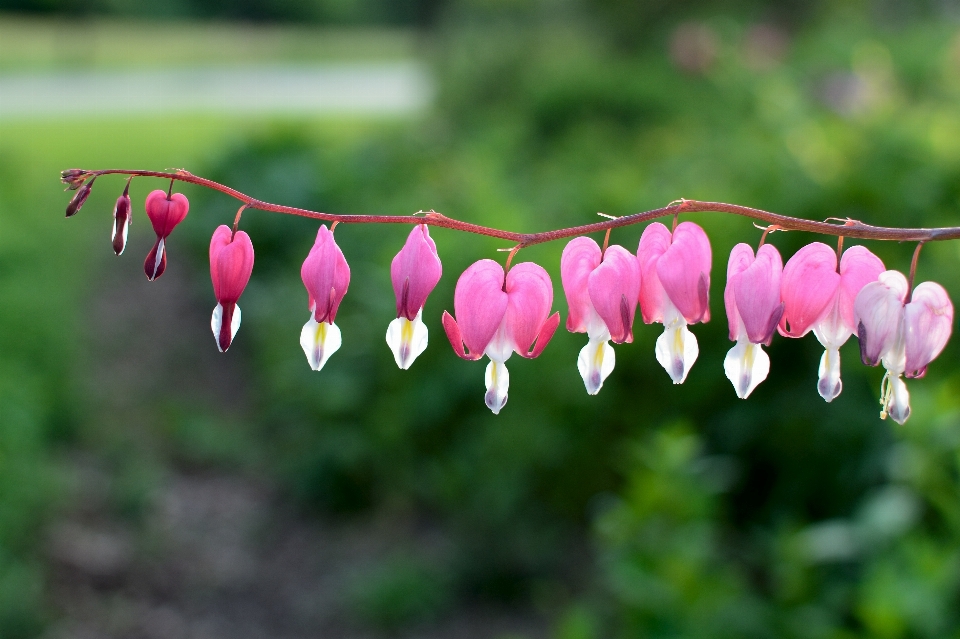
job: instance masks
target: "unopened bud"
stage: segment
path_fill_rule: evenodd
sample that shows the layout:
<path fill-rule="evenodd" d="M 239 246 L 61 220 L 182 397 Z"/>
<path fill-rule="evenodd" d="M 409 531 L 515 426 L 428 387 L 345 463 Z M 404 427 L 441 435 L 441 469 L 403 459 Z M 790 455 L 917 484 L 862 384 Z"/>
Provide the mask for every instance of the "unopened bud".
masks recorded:
<path fill-rule="evenodd" d="M 66 209 L 66 217 L 70 217 L 76 214 L 84 204 L 88 197 L 92 188 L 93 180 L 87 183 L 82 185 L 69 203 Z"/>
<path fill-rule="evenodd" d="M 111 239 L 113 248 L 117 256 L 121 255 L 125 247 L 127 239 L 129 226 L 131 221 L 131 202 L 128 194 L 129 186 L 129 181 L 123 193 L 118 199 L 114 211 L 114 220 Z"/>
<path fill-rule="evenodd" d="M 67 185 L 67 190 L 76 190 L 82 186 L 88 176 L 86 171 L 79 169 L 70 169 L 61 172 L 61 181 Z"/>

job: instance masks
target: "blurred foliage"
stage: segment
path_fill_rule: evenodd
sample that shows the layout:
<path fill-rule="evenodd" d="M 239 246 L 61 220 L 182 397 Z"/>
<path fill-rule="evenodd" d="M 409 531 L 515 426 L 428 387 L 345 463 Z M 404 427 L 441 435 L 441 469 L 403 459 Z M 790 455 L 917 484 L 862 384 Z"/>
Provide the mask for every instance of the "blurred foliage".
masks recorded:
<path fill-rule="evenodd" d="M 456 277 L 468 264 L 504 246 L 493 240 L 434 229 L 446 274 L 424 310 L 433 344 L 408 372 L 398 371 L 382 338 L 395 310 L 387 267 L 409 229 L 340 225 L 335 233 L 352 269 L 351 287 L 337 316 L 345 344 L 319 374 L 307 370 L 296 337 L 309 312 L 297 270 L 313 241 L 316 223 L 251 211 L 242 218 L 258 252 L 254 276 L 242 300 L 244 324 L 225 361 L 243 367 L 248 416 L 200 414 L 171 398 L 158 402 L 155 432 L 144 426 L 114 443 L 94 442 L 131 467 L 117 489 L 118 507 L 134 518 L 153 480 L 144 432 L 173 463 L 269 472 L 303 508 L 345 518 L 382 510 L 438 524 L 448 541 L 440 553 L 419 549 L 357 577 L 348 594 L 358 617 L 387 632 L 438 618 L 464 600 L 533 607 L 554 620 L 559 639 L 763 637 L 960 637 L 960 371 L 953 342 L 923 380 L 909 381 L 914 412 L 905 428 L 877 419 L 880 371 L 860 366 L 855 341 L 844 347 L 844 394 L 828 405 L 816 393 L 817 342 L 774 339 L 771 375 L 747 401 L 737 401 L 720 365 L 729 343 L 720 304 L 727 254 L 734 243 L 760 237 L 747 220 L 707 214 L 683 216 L 703 224 L 714 243 L 713 321 L 694 327 L 702 353 L 685 385 L 674 387 L 652 356 L 659 327 L 636 326 L 636 342 L 617 347 L 617 368 L 597 397 L 586 396 L 574 362 L 585 336 L 560 332 L 538 361 L 511 359 L 511 400 L 498 417 L 483 406 L 483 364 L 460 361 L 447 348 L 439 318 L 451 306 Z M 679 197 L 735 202 L 814 219 L 837 218 L 904 226 L 953 225 L 960 207 L 960 37 L 946 10 L 838 1 L 803 9 L 783 27 L 770 5 L 742 3 L 722 14 L 707 3 L 682 5 L 595 0 L 592 4 L 463 0 L 433 34 L 440 94 L 436 109 L 420 122 L 312 127 L 289 121 L 236 137 L 190 169 L 266 200 L 338 213 L 405 213 L 433 209 L 476 223 L 529 231 L 586 223 L 598 209 L 614 216 L 657 207 Z M 71 339 L 53 322 L 33 324 L 47 307 L 19 284 L 2 298 L 23 314 L 5 317 L 0 364 L 3 462 L 0 473 L 0 576 L 0 636 L 26 636 L 39 621 L 39 577 L 31 543 L 41 505 L 51 500 L 45 449 L 76 436 L 68 394 L 57 391 Z M 191 218 L 176 234 L 192 251 L 195 296 L 214 305 L 206 277 L 207 242 L 214 226 L 234 217 L 235 205 L 217 194 L 191 191 Z M 956 244 L 924 248 L 918 275 L 960 292 Z M 28 230 L 2 252 L 12 278 L 14 258 L 45 269 L 37 236 Z M 516 259 L 541 262 L 555 278 L 555 308 L 566 311 L 558 276 L 560 244 L 527 248 Z M 912 246 L 871 244 L 890 268 L 906 269 Z M 768 238 L 786 257 L 814 237 L 779 232 Z M 635 251 L 641 228 L 614 230 L 611 240 Z M 12 155 L 5 165 L 24 171 L 31 158 Z M 28 202 L 5 183 L 0 198 Z M 501 14 L 552 19 L 481 20 Z M 638 42 L 648 22 L 663 28 Z M 66 282 L 52 293 L 78 296 Z M 598 6 L 597 21 L 580 18 Z"/>
<path fill-rule="evenodd" d="M 458 598 L 536 603 L 556 619 L 560 637 L 946 637 L 960 632 L 959 481 L 952 344 L 924 380 L 911 381 L 915 412 L 905 429 L 877 420 L 878 371 L 860 366 L 854 342 L 843 349 L 845 393 L 831 405 L 821 402 L 814 384 L 820 349 L 813 339 L 774 341 L 772 375 L 746 403 L 736 400 L 721 370 L 727 331 L 719 306 L 726 255 L 735 241 L 757 241 L 758 233 L 744 220 L 694 214 L 714 242 L 713 322 L 695 328 L 702 354 L 686 384 L 675 388 L 651 356 L 658 329 L 638 327 L 635 343 L 617 347 L 617 368 L 598 397 L 586 397 L 573 362 L 583 337 L 560 333 L 539 361 L 511 361 L 511 401 L 499 417 L 491 416 L 482 403 L 482 366 L 451 357 L 439 323 L 459 272 L 501 243 L 434 229 L 446 273 L 424 313 L 434 344 L 407 374 L 397 370 L 381 338 L 394 309 L 386 266 L 408 229 L 339 226 L 336 236 L 352 267 L 352 285 L 338 316 L 345 345 L 318 375 L 306 370 L 294 336 L 309 313 L 296 273 L 317 226 L 301 220 L 248 212 L 243 221 L 257 248 L 256 274 L 242 301 L 245 320 L 234 356 L 248 360 L 265 457 L 300 503 L 338 514 L 389 506 L 441 521 L 454 542 L 445 573 Z M 851 217 L 879 224 L 928 226 L 953 223 L 960 198 L 958 43 L 955 25 L 914 22 L 889 32 L 843 7 L 799 33 L 722 18 L 678 26 L 664 45 L 631 52 L 573 25 L 483 27 L 453 26 L 440 30 L 440 107 L 422 124 L 387 126 L 372 134 L 310 136 L 288 126 L 237 145 L 204 173 L 263 199 L 339 213 L 407 213 L 432 208 L 469 221 L 522 231 L 588 222 L 595 209 L 618 215 L 660 206 L 677 197 L 733 201 L 809 218 Z M 381 626 L 452 602 L 433 599 L 426 585 L 422 600 L 395 600 L 422 571 L 375 576 L 361 609 Z M 218 196 L 204 195 L 190 230 L 199 273 L 210 228 L 233 212 Z M 956 247 L 944 244 L 925 251 L 919 275 L 960 291 Z M 560 245 L 526 248 L 518 258 L 541 262 L 554 275 L 557 308 L 564 308 L 557 274 Z M 873 247 L 891 268 L 907 268 L 911 247 L 879 245 Z M 770 236 L 786 257 L 811 237 L 792 232 Z M 634 251 L 641 229 L 620 229 L 611 238 Z"/>

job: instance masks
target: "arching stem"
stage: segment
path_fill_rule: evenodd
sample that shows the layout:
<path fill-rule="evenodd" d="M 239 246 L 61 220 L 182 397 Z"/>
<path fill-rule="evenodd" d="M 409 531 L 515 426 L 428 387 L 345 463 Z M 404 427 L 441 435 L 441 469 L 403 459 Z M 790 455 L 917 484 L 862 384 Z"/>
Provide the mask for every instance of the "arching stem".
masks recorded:
<path fill-rule="evenodd" d="M 920 252 L 925 242 L 921 241 L 917 245 L 912 257 L 908 281 L 908 288 L 906 297 L 904 303 L 906 304 L 911 302 L 917 265 Z"/>

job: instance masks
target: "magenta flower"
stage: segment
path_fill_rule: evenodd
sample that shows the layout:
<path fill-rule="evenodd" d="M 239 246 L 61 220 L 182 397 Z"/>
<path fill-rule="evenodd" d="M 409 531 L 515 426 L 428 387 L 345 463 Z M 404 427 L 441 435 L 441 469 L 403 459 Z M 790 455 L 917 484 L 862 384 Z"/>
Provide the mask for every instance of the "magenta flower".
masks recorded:
<path fill-rule="evenodd" d="M 241 320 L 241 312 L 237 302 L 250 278 L 254 262 L 254 252 L 251 240 L 245 232 L 239 230 L 235 235 L 227 225 L 221 225 L 215 231 L 212 237 L 209 251 L 211 275 L 215 296 L 218 302 L 212 316 L 211 327 L 221 353 L 227 351 L 238 330 Z"/>
<path fill-rule="evenodd" d="M 566 326 L 570 332 L 587 333 L 589 342 L 579 353 L 577 366 L 589 394 L 596 395 L 615 366 L 615 353 L 607 340 L 612 340 L 616 343 L 633 342 L 632 328 L 640 289 L 640 268 L 636 257 L 621 246 L 610 246 L 604 253 L 592 238 L 579 237 L 570 241 L 564 249 L 561 258 L 561 274 L 563 287 L 569 308 Z"/>
<path fill-rule="evenodd" d="M 509 377 L 505 362 L 515 351 L 523 357 L 532 358 L 539 356 L 551 339 L 559 323 L 559 313 L 550 314 L 553 300 L 553 289 L 549 274 L 541 267 L 533 263 L 522 263 L 512 267 L 504 279 L 503 269 L 496 261 L 485 259 L 472 264 L 460 277 L 456 285 L 454 304 L 456 320 L 446 310 L 443 315 L 443 326 L 454 351 L 463 359 L 476 360 L 486 354 L 491 360 L 486 369 L 486 385 L 485 404 L 497 415 L 507 401 Z"/>
<path fill-rule="evenodd" d="M 839 349 L 857 329 L 854 314 L 854 302 L 861 289 L 868 283 L 876 280 L 884 268 L 882 261 L 862 245 L 850 247 L 842 254 L 838 273 L 836 252 L 824 243 L 814 242 L 800 249 L 784 266 L 781 287 L 784 310 L 779 326 L 779 332 L 786 337 L 801 337 L 812 329 L 825 350 L 820 362 L 818 392 L 828 403 L 838 396 L 842 389 Z"/>
<path fill-rule="evenodd" d="M 682 384 L 699 354 L 696 337 L 685 327 L 689 324 L 709 321 L 709 292 L 711 261 L 711 250 L 708 238 L 702 228 L 692 222 L 683 222 L 672 232 L 661 223 L 653 223 L 646 228 L 641 237 L 637 253 L 641 274 L 639 302 L 644 323 L 662 322 L 665 332 L 658 338 L 655 351 L 657 360 L 665 369 L 675 384 Z"/>
<path fill-rule="evenodd" d="M 112 227 L 111 242 L 116 255 L 120 256 L 124 250 L 127 241 L 129 228 L 131 221 L 131 203 L 128 192 L 129 190 L 129 180 L 122 194 L 117 200 L 113 213 L 114 222 Z"/>
<path fill-rule="evenodd" d="M 745 399 L 769 374 L 770 360 L 760 345 L 770 343 L 784 310 L 780 292 L 781 288 L 782 260 L 775 246 L 767 244 L 760 247 L 755 257 L 752 248 L 742 242 L 733 248 L 728 263 L 724 302 L 729 325 L 729 337 L 737 343 L 727 354 L 724 361 L 724 369 L 739 398 Z"/>
<path fill-rule="evenodd" d="M 145 209 L 157 236 L 157 241 L 149 253 L 144 263 L 144 269 L 148 280 L 152 281 L 161 276 L 165 269 L 166 263 L 166 251 L 165 247 L 166 239 L 174 229 L 187 215 L 189 208 L 188 200 L 183 194 L 175 193 L 168 197 L 168 193 L 162 190 L 154 190 L 146 198 Z"/>
<path fill-rule="evenodd" d="M 418 224 L 411 231 L 404 246 L 391 262 L 391 278 L 397 302 L 397 317 L 389 324 L 386 335 L 387 343 L 393 353 L 398 367 L 405 370 L 409 368 L 415 359 L 426 349 L 428 341 L 428 329 L 421 319 L 425 301 L 440 279 L 442 270 L 436 247 L 426 224 Z"/>
<path fill-rule="evenodd" d="M 333 233 L 321 224 L 315 242 L 301 268 L 301 276 L 308 293 L 308 304 L 311 315 L 301 332 L 300 343 L 312 369 L 318 371 L 322 368 L 328 358 L 340 348 L 342 342 L 340 329 L 333 323 L 340 303 L 347 291 L 350 279 L 350 271 L 344 256 L 334 239 Z"/>
<path fill-rule="evenodd" d="M 932 282 L 924 282 L 915 287 L 910 301 L 906 303 L 909 287 L 906 277 L 898 271 L 889 270 L 880 274 L 877 281 L 866 284 L 857 296 L 854 305 L 854 313 L 858 328 L 862 361 L 872 366 L 882 363 L 886 371 L 881 384 L 881 419 L 888 415 L 902 425 L 910 416 L 909 394 L 901 375 L 908 377 L 922 377 L 931 361 L 943 350 L 952 332 L 953 306 L 943 286 Z"/>

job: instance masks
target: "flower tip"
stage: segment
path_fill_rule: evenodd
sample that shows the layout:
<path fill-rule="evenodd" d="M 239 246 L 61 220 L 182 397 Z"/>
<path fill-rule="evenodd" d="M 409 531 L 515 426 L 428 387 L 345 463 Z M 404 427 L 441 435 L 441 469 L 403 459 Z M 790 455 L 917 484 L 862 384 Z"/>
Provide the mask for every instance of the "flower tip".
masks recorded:
<path fill-rule="evenodd" d="M 486 367 L 485 376 L 486 386 L 487 390 L 484 397 L 485 404 L 496 416 L 507 402 L 508 397 L 509 377 L 509 373 L 504 363 L 500 361 L 491 360 Z"/>
<path fill-rule="evenodd" d="M 75 215 L 81 208 L 87 199 L 91 191 L 93 181 L 91 180 L 89 183 L 83 184 L 71 199 L 66 208 L 65 213 L 65 217 L 69 218 Z"/>
<path fill-rule="evenodd" d="M 326 362 L 341 346 L 342 342 L 340 329 L 333 322 L 317 322 L 312 312 L 310 318 L 304 326 L 301 332 L 300 343 L 312 370 L 317 371 L 321 370 Z"/>
<path fill-rule="evenodd" d="M 397 366 L 402 370 L 408 370 L 417 357 L 425 351 L 428 343 L 428 331 L 426 326 L 422 321 L 422 308 L 411 321 L 401 316 L 390 322 L 386 335 L 386 341 L 394 356 Z"/>
<path fill-rule="evenodd" d="M 220 352 L 225 352 L 229 349 L 241 323 L 241 312 L 239 307 L 235 304 L 228 305 L 225 309 L 222 305 L 218 303 L 213 312 L 211 322 L 211 328 Z"/>
<path fill-rule="evenodd" d="M 154 246 L 148 254 L 144 263 L 144 271 L 148 281 L 154 281 L 164 273 L 166 265 L 165 241 L 159 237 Z"/>

